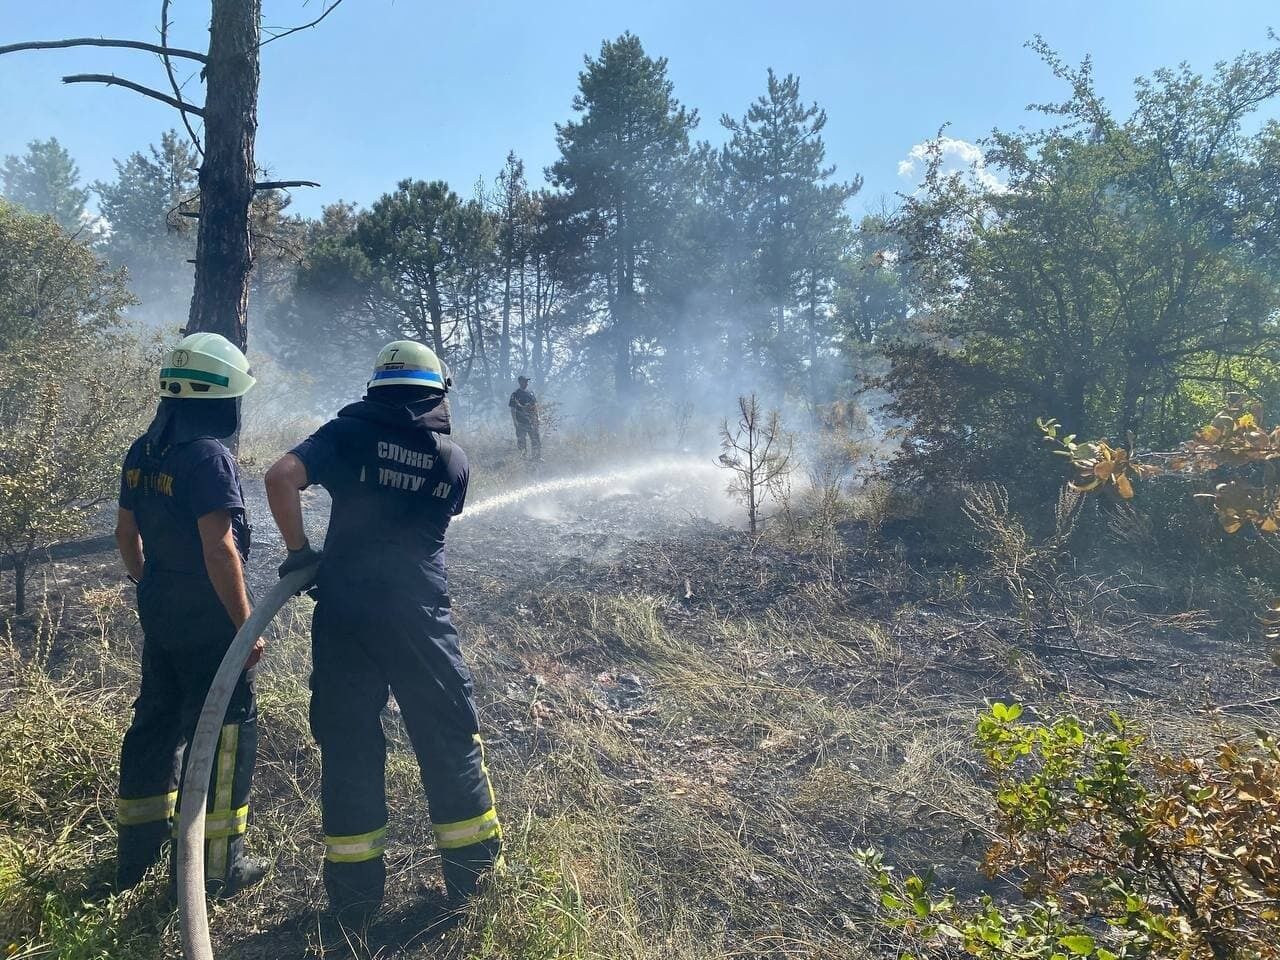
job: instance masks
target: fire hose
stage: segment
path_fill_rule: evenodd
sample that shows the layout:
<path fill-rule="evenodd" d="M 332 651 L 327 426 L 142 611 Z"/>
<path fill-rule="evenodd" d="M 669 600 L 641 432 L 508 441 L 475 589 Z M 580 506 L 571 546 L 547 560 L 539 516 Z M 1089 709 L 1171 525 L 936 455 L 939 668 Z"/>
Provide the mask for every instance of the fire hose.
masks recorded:
<path fill-rule="evenodd" d="M 283 577 L 252 612 L 235 636 L 212 682 L 193 736 L 182 785 L 178 838 L 178 898 L 183 949 L 186 960 L 214 960 L 209 932 L 204 873 L 204 832 L 207 802 L 214 755 L 231 696 L 252 647 L 287 601 L 314 582 L 318 564 Z"/>

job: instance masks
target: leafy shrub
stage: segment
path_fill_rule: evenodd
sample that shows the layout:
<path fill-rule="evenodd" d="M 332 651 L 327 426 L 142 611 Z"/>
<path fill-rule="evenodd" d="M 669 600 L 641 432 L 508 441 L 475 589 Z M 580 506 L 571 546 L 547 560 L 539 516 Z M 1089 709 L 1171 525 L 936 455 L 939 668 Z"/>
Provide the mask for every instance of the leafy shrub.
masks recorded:
<path fill-rule="evenodd" d="M 141 430 L 151 399 L 144 385 L 154 368 L 138 342 L 127 336 L 96 334 L 82 330 L 64 332 L 55 352 L 42 342 L 29 340 L 0 351 L 0 551 L 9 558 L 15 572 L 15 613 L 24 614 L 27 564 L 36 551 L 83 533 L 94 510 L 112 498 L 117 488 L 120 464 L 131 441 Z M 68 366 L 67 357 L 84 357 L 81 363 Z"/>
<path fill-rule="evenodd" d="M 984 861 L 987 875 L 1018 883 L 1026 903 L 1002 904 L 988 896 L 974 904 L 958 904 L 951 894 L 933 894 L 929 877 L 914 875 L 899 881 L 874 850 L 862 855 L 879 891 L 882 922 L 901 932 L 922 957 L 1032 958 L 1109 960 L 1165 957 L 1186 960 L 1273 960 L 1280 952 L 1280 748 L 1261 731 L 1253 742 L 1227 738 L 1208 759 L 1156 756 L 1115 712 L 1098 725 L 1067 716 L 1041 722 L 1022 722 L 1022 707 L 997 703 L 978 721 L 977 740 L 995 784 L 995 809 L 999 839 Z"/>

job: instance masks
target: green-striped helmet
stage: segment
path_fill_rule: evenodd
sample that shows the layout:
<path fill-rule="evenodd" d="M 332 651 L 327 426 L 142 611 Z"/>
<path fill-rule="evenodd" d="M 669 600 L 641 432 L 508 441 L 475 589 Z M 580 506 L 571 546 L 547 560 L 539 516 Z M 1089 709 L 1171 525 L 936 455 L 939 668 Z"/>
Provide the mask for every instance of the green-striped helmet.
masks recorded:
<path fill-rule="evenodd" d="M 256 382 L 246 358 L 240 350 L 224 337 L 216 333 L 202 332 L 189 335 L 179 342 L 168 355 L 159 377 L 160 396 L 187 399 L 233 398 L 243 396 Z"/>
<path fill-rule="evenodd" d="M 375 363 L 373 374 L 367 385 L 368 389 L 397 385 L 417 386 L 446 393 L 451 383 L 448 372 L 434 351 L 426 345 L 414 341 L 402 340 L 387 344 L 380 352 Z"/>

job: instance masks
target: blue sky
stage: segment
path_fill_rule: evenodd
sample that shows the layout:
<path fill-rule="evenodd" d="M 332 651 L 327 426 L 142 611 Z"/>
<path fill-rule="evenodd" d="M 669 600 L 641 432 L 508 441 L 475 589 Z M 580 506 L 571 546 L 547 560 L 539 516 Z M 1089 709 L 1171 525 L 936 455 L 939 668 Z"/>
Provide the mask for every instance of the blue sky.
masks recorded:
<path fill-rule="evenodd" d="M 339 198 L 368 203 L 403 177 L 444 178 L 466 195 L 480 177 L 492 179 L 510 148 L 523 156 L 535 184 L 556 153 L 553 123 L 567 119 L 583 55 L 627 29 L 639 35 L 650 54 L 666 56 L 678 98 L 702 114 L 698 136 L 721 142 L 720 114 L 740 115 L 764 87 L 766 67 L 800 75 L 802 96 L 826 107 L 828 156 L 844 176 L 861 173 L 867 184 L 853 203 L 855 213 L 910 185 L 898 170 L 911 148 L 950 121 L 949 136 L 972 142 L 994 127 L 1036 122 L 1023 108 L 1062 95 L 1061 87 L 1023 43 L 1040 32 L 1072 62 L 1091 52 L 1101 90 L 1118 107 L 1129 105 L 1132 78 L 1184 60 L 1203 70 L 1243 49 L 1265 47 L 1267 27 L 1280 25 L 1280 8 L 1271 0 L 1153 0 L 894 3 L 730 0 L 578 0 L 435 2 L 428 0 L 346 0 L 322 25 L 264 48 L 258 156 L 274 177 L 318 179 L 322 188 L 295 192 L 295 209 L 308 214 Z M 147 54 L 87 48 L 0 56 L 0 155 L 18 152 L 29 139 L 56 136 L 72 151 L 86 180 L 112 175 L 111 160 L 141 148 L 177 122 L 169 108 L 117 88 L 61 85 L 65 72 L 116 72 L 156 87 L 166 86 L 158 60 Z M 159 0 L 0 0 L 0 42 L 85 35 L 155 38 Z M 205 48 L 208 0 L 173 0 L 174 44 Z M 323 0 L 265 0 L 266 24 L 285 26 L 314 18 Z M 192 77 L 186 89 L 199 98 L 199 80 Z"/>

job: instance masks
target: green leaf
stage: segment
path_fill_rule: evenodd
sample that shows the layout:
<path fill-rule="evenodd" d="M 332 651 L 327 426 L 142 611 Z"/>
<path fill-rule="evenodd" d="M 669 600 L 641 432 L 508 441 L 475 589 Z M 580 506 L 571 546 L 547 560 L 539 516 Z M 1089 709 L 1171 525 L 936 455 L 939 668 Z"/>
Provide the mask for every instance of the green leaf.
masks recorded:
<path fill-rule="evenodd" d="M 894 911 L 900 910 L 905 906 L 905 902 L 900 898 L 894 894 L 886 892 L 881 895 L 881 904 L 886 909 Z"/>
<path fill-rule="evenodd" d="M 1058 943 L 1076 956 L 1088 956 L 1092 954 L 1095 948 L 1095 940 L 1089 935 L 1079 934 L 1060 937 Z"/>

